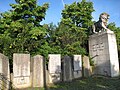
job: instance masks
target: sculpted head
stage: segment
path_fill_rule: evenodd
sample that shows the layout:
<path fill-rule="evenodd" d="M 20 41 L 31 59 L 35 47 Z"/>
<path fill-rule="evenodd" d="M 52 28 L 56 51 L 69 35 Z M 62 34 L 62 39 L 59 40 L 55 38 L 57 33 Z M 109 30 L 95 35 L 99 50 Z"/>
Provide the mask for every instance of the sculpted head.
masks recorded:
<path fill-rule="evenodd" d="M 108 20 L 110 15 L 106 13 L 101 13 L 103 14 L 100 14 L 99 20 L 106 24 L 107 24 Z"/>
<path fill-rule="evenodd" d="M 109 30 L 107 27 L 108 20 L 110 15 L 106 13 L 101 13 L 99 17 L 99 21 L 95 22 L 92 26 L 92 31 L 90 32 L 95 33 L 96 33 L 104 31 Z"/>

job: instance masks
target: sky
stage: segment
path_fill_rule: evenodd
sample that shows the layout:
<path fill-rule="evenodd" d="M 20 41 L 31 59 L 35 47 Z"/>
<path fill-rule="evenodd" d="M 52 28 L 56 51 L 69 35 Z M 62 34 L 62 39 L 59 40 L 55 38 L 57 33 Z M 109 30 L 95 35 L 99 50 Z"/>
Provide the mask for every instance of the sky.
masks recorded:
<path fill-rule="evenodd" d="M 88 0 L 86 1 L 91 1 L 93 2 L 93 6 L 95 10 L 92 14 L 93 18 L 93 21 L 98 21 L 99 17 L 99 16 L 102 12 L 106 12 L 107 13 L 110 15 L 110 18 L 108 23 L 115 22 L 116 26 L 119 27 L 120 27 L 120 8 L 119 10 L 120 6 L 120 0 Z M 61 13 L 64 8 L 64 4 L 71 4 L 76 1 L 77 2 L 82 0 L 38 0 L 37 4 L 40 5 L 42 5 L 47 2 L 49 3 L 49 8 L 46 13 L 45 20 L 43 21 L 42 22 L 43 25 L 45 23 L 48 24 L 52 22 L 57 25 L 58 22 L 60 22 L 62 15 L 61 17 Z M 10 10 L 11 8 L 9 4 L 14 3 L 15 3 L 15 0 L 0 0 L 0 12 L 4 12 Z"/>

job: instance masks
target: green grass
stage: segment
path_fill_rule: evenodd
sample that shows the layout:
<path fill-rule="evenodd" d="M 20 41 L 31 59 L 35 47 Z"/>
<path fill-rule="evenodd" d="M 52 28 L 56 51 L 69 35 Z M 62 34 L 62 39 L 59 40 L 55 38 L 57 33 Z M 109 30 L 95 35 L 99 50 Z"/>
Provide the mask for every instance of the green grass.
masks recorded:
<path fill-rule="evenodd" d="M 50 86 L 48 90 L 120 90 L 120 78 L 113 78 L 99 77 L 93 77 L 91 78 L 86 78 L 79 80 L 74 81 L 67 83 L 61 83 L 51 86 Z"/>
<path fill-rule="evenodd" d="M 26 90 L 120 90 L 120 78 L 112 78 L 100 76 L 98 77 L 93 76 L 95 77 L 85 78 L 84 78 L 77 80 L 75 80 L 71 82 L 66 82 L 62 83 L 64 82 L 58 84 L 52 85 L 48 85 L 50 86 L 46 88 L 48 89 L 40 88 L 33 88 L 35 89 L 31 88 L 25 89 Z"/>

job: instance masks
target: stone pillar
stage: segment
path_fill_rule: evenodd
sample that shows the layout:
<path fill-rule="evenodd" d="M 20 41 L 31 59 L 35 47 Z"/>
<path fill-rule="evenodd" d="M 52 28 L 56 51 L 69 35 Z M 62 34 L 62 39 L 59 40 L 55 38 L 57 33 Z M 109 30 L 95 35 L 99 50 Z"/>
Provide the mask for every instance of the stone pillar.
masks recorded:
<path fill-rule="evenodd" d="M 32 57 L 31 61 L 31 65 L 32 77 L 32 86 L 35 87 L 44 87 L 44 77 L 45 79 L 44 74 L 44 68 L 45 70 L 44 65 L 43 56 L 39 55 L 35 55 L 37 56 Z"/>
<path fill-rule="evenodd" d="M 63 71 L 63 81 L 68 81 L 66 82 L 72 81 L 72 62 L 70 57 L 69 56 L 65 56 L 63 59 L 62 63 L 63 69 L 62 67 Z"/>
<path fill-rule="evenodd" d="M 0 53 L 0 85 L 1 89 L 6 90 L 10 89 L 9 88 L 10 74 L 9 61 L 8 57 Z"/>
<path fill-rule="evenodd" d="M 83 70 L 84 68 L 83 72 L 84 74 L 83 73 L 84 77 L 89 77 L 91 75 L 90 64 L 89 57 L 85 56 L 83 56 L 83 61 L 82 59 L 83 63 Z"/>
<path fill-rule="evenodd" d="M 73 72 L 74 78 L 78 78 L 82 77 L 82 60 L 81 55 L 74 55 L 73 63 L 74 65 L 74 71 Z"/>
<path fill-rule="evenodd" d="M 17 53 L 13 54 L 13 83 L 16 87 L 17 88 L 26 88 L 31 86 L 30 73 L 30 54 L 22 54 Z"/>
<path fill-rule="evenodd" d="M 49 54 L 49 60 L 48 67 L 49 79 L 49 83 L 54 83 L 62 81 L 61 80 L 60 75 L 61 77 L 61 55 L 59 54 Z"/>
<path fill-rule="evenodd" d="M 116 39 L 115 35 L 113 31 L 108 30 L 108 31 L 101 32 L 96 34 L 91 35 L 89 38 L 89 52 L 92 59 L 94 60 L 95 66 L 94 74 L 98 74 L 108 76 L 114 77 L 119 75 L 119 68 L 118 55 L 117 48 Z"/>

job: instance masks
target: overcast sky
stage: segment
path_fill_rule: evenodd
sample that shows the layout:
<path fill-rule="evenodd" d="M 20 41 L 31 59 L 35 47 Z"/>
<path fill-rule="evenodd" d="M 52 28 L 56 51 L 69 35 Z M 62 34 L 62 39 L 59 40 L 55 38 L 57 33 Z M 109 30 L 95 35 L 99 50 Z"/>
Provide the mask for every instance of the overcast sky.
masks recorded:
<path fill-rule="evenodd" d="M 92 1 L 93 3 L 93 4 L 95 11 L 92 15 L 94 19 L 93 20 L 97 21 L 99 17 L 99 15 L 103 12 L 108 12 L 106 13 L 110 14 L 110 18 L 109 23 L 111 22 L 115 22 L 116 24 L 116 25 L 120 27 L 120 8 L 119 10 L 120 6 L 120 0 L 86 0 L 88 1 Z M 38 5 L 42 5 L 44 3 L 48 2 L 50 5 L 48 11 L 47 9 L 47 13 L 45 19 L 42 23 L 44 23 L 48 24 L 52 22 L 55 24 L 58 24 L 56 23 L 60 22 L 61 16 L 61 12 L 64 8 L 65 7 L 62 5 L 66 4 L 70 4 L 76 1 L 82 1 L 80 0 L 38 0 Z M 11 3 L 15 3 L 15 0 L 0 0 L 0 12 L 3 12 L 11 9 L 12 8 L 8 5 Z"/>

